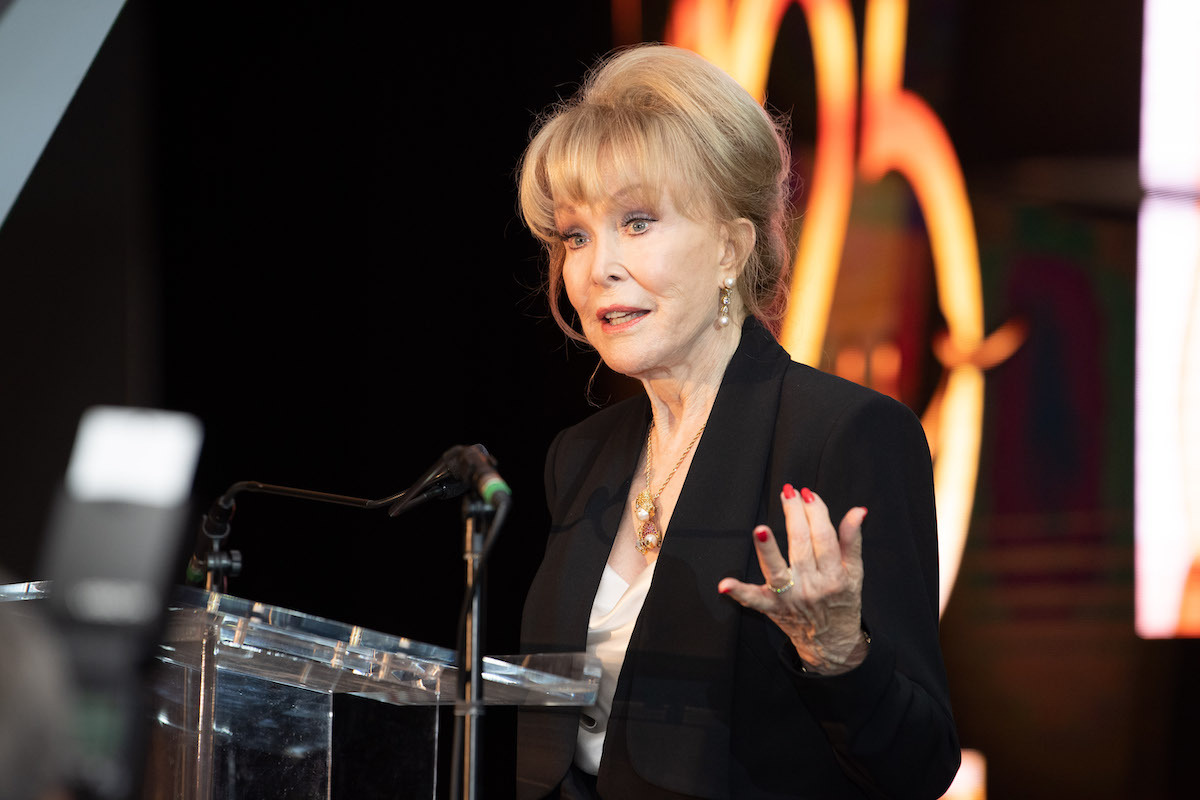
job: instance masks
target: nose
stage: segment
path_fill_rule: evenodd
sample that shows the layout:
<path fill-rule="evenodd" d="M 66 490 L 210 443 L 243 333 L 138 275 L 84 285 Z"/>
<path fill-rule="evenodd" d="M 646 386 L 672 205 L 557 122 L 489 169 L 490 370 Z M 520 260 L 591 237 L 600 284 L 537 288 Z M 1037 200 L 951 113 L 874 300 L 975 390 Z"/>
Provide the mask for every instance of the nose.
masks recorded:
<path fill-rule="evenodd" d="M 624 266 L 619 239 L 610 235 L 596 235 L 592 249 L 592 261 L 590 267 L 592 282 L 601 286 L 609 286 L 624 280 L 628 275 Z"/>

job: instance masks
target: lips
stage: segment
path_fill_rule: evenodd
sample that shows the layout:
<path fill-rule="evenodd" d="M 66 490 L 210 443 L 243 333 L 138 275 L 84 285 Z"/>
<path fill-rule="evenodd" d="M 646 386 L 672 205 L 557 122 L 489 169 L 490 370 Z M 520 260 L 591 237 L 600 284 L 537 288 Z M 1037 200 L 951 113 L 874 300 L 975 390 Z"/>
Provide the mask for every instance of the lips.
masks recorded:
<path fill-rule="evenodd" d="M 629 307 L 606 307 L 597 311 L 597 317 L 605 328 L 616 328 L 628 326 L 650 313 L 645 309 Z"/>

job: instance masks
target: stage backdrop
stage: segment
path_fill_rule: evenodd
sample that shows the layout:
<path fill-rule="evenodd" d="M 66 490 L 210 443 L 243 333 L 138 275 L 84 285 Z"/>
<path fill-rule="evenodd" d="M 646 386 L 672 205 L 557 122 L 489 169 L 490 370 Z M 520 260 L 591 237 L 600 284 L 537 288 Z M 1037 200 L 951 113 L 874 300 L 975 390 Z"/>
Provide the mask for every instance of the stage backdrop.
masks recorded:
<path fill-rule="evenodd" d="M 4 525 L 0 561 L 32 578 L 46 509 L 83 407 L 101 402 L 187 409 L 205 421 L 206 443 L 195 494 L 200 509 L 236 480 L 255 480 L 375 498 L 403 489 L 451 445 L 483 441 L 496 455 L 517 501 L 490 573 L 489 651 L 515 650 L 523 594 L 545 544 L 541 459 L 554 432 L 591 412 L 586 386 L 596 357 L 564 342 L 538 293 L 542 261 L 516 216 L 512 173 L 537 111 L 574 90 L 587 64 L 619 42 L 667 38 L 668 3 L 636 4 L 641 18 L 616 24 L 609 4 L 536 2 L 479 9 L 329 2 L 128 2 L 0 234 L 5 310 L 0 317 L 0 426 Z M 1193 642 L 1139 640 L 1133 617 L 1133 352 L 1141 13 L 1137 3 L 914 0 L 907 9 L 900 88 L 921 100 L 953 145 L 976 234 L 982 336 L 1019 322 L 1021 343 L 983 372 L 982 421 L 961 566 L 943 614 L 943 639 L 962 744 L 985 755 L 990 798 L 1165 798 L 1189 795 L 1199 699 L 1190 678 L 1200 661 Z M 266 497 L 240 501 L 230 543 L 244 552 L 247 572 L 230 587 L 238 595 L 448 645 L 462 577 L 457 504 L 429 505 L 406 518 Z M 904 175 L 858 173 L 865 143 L 855 138 L 851 194 L 822 364 L 893 391 L 922 413 L 936 394 L 947 353 L 934 345 L 954 324 L 941 303 L 927 207 Z M 867 4 L 813 2 L 787 4 L 769 60 L 766 100 L 791 117 L 797 158 L 797 199 L 806 213 L 817 182 L 819 85 L 808 12 L 837 5 L 849 11 L 856 77 L 867 76 Z M 511 715 L 488 716 L 490 796 L 506 796 L 512 761 Z M 600 372 L 591 398 L 602 403 L 636 388 Z M 862 302 L 883 332 L 866 339 L 849 309 Z"/>

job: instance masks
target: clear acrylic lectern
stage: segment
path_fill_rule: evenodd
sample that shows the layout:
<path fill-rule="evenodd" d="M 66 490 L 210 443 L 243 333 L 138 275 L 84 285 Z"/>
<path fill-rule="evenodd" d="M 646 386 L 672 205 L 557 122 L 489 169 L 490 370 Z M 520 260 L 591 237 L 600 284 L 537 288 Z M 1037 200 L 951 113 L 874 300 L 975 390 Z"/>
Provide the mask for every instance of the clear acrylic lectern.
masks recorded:
<path fill-rule="evenodd" d="M 168 607 L 165 631 L 152 681 L 151 732 L 144 796 L 148 800 L 248 800 L 260 798 L 328 799 L 335 794 L 337 697 L 351 695 L 390 706 L 385 714 L 372 716 L 367 738 L 375 739 L 381 756 L 360 767 L 373 773 L 348 780 L 363 797 L 436 797 L 438 705 L 454 703 L 457 675 L 451 650 L 227 595 L 180 586 Z M 490 705 L 583 706 L 594 703 L 600 665 L 581 653 L 485 658 L 484 701 Z M 50 587 L 40 582 L 0 586 L 0 600 L 29 600 L 43 596 Z"/>

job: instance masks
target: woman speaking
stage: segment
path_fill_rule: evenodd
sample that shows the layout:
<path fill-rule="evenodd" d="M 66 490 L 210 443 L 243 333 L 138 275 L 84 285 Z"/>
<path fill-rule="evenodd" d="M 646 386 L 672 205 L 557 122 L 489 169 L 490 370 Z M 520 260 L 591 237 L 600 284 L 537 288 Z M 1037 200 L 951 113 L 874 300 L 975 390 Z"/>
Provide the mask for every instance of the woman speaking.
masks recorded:
<path fill-rule="evenodd" d="M 577 95 L 544 116 L 523 158 L 519 182 L 523 219 L 548 250 L 550 309 L 569 335 L 592 345 L 609 368 L 640 381 L 645 394 L 616 404 L 558 435 L 547 456 L 545 478 L 552 525 L 544 558 L 525 603 L 521 646 L 528 652 L 589 651 L 604 669 L 595 707 L 521 712 L 517 789 L 520 797 L 605 798 L 698 797 L 939 797 L 954 776 L 960 757 L 938 642 L 937 545 L 930 457 L 920 424 L 906 407 L 880 394 L 791 361 L 775 338 L 786 295 L 789 263 L 788 149 L 778 123 L 728 75 L 689 51 L 654 44 L 621 51 L 594 69 Z M 571 323 L 558 304 L 564 291 L 575 313 Z"/>

